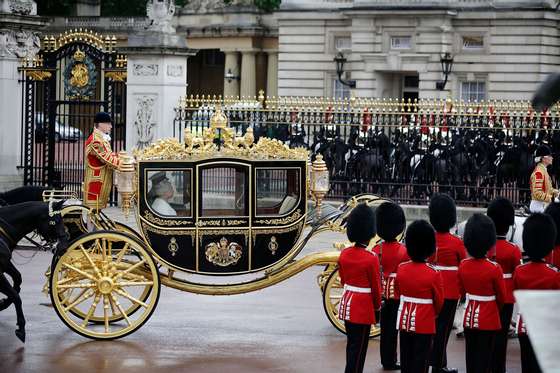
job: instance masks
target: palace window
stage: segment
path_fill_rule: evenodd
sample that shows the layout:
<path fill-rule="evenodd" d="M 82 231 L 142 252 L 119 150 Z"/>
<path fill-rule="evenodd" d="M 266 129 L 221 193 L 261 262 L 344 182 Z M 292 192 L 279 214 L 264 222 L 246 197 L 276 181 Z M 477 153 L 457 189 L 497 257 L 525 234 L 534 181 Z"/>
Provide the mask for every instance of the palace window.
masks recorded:
<path fill-rule="evenodd" d="M 462 41 L 463 49 L 468 50 L 479 50 L 484 48 L 484 39 L 482 35 L 478 36 L 464 36 L 462 37 Z"/>
<path fill-rule="evenodd" d="M 411 36 L 392 36 L 391 39 L 391 49 L 401 50 L 406 49 L 411 49 L 412 43 L 412 41 Z"/>
<path fill-rule="evenodd" d="M 336 51 L 346 51 L 351 50 L 351 38 L 346 36 L 340 36 L 334 38 L 334 46 Z"/>
<path fill-rule="evenodd" d="M 479 102 L 485 100 L 486 100 L 486 86 L 484 81 L 470 81 L 466 82 L 461 82 L 461 100 L 468 101 L 475 101 Z"/>
<path fill-rule="evenodd" d="M 333 96 L 335 99 L 339 99 L 350 98 L 351 96 L 350 87 L 341 83 L 338 79 L 339 78 L 334 78 L 332 83 L 333 91 Z"/>

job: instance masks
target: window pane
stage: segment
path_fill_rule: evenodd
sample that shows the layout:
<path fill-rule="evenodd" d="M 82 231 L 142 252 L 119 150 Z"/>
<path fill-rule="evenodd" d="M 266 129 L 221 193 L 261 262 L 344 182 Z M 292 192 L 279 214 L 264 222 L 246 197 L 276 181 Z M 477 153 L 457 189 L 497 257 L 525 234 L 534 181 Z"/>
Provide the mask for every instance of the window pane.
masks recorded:
<path fill-rule="evenodd" d="M 333 78 L 333 97 L 336 99 L 349 98 L 351 94 L 350 92 L 350 88 L 347 86 L 342 84 L 338 79 L 339 78 L 335 78 L 334 80 Z"/>
<path fill-rule="evenodd" d="M 481 49 L 484 47 L 484 43 L 483 36 L 464 36 L 463 39 L 463 48 L 466 49 Z"/>
<path fill-rule="evenodd" d="M 486 99 L 486 95 L 485 82 L 483 81 L 476 81 L 472 82 L 461 82 L 461 99 L 463 100 L 478 101 L 482 101 Z"/>
<path fill-rule="evenodd" d="M 201 216 L 205 217 L 218 216 L 248 216 L 245 190 L 247 181 L 246 169 L 241 167 L 215 167 L 213 168 L 203 169 L 201 173 L 202 181 L 202 187 Z"/>
<path fill-rule="evenodd" d="M 148 171 L 148 193 L 146 197 L 148 204 L 155 213 L 162 216 L 183 216 L 188 217 L 192 216 L 191 211 L 191 170 L 164 171 L 160 170 Z"/>
<path fill-rule="evenodd" d="M 299 170 L 295 169 L 289 169 L 285 170 L 279 169 L 257 169 L 256 174 L 257 202 L 257 215 L 283 215 L 288 214 L 296 208 L 299 202 L 300 194 L 299 185 L 300 187 Z"/>
<path fill-rule="evenodd" d="M 397 36 L 395 37 L 391 37 L 391 49 L 410 49 L 411 47 L 411 37 L 409 36 Z"/>
<path fill-rule="evenodd" d="M 335 37 L 334 41 L 335 43 L 335 49 L 338 50 L 347 50 L 351 49 L 351 38 L 349 37 Z"/>

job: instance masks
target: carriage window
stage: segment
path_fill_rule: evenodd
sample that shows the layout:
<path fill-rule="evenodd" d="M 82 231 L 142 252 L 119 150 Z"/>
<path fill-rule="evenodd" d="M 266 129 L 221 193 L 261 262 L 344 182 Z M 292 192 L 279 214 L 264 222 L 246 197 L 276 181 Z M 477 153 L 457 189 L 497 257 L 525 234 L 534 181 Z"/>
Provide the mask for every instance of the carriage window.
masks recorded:
<path fill-rule="evenodd" d="M 293 211 L 299 205 L 300 191 L 300 174 L 298 169 L 256 169 L 257 215 L 285 215 Z"/>
<path fill-rule="evenodd" d="M 146 196 L 146 200 L 148 204 L 155 213 L 161 216 L 168 216 L 172 217 L 176 216 L 191 217 L 191 170 L 155 170 L 147 172 L 148 182 L 148 192 Z"/>
<path fill-rule="evenodd" d="M 230 166 L 232 167 L 216 167 L 203 169 L 201 173 L 202 188 L 201 217 L 226 216 L 247 216 L 248 212 L 246 199 L 247 173 L 246 168 Z"/>

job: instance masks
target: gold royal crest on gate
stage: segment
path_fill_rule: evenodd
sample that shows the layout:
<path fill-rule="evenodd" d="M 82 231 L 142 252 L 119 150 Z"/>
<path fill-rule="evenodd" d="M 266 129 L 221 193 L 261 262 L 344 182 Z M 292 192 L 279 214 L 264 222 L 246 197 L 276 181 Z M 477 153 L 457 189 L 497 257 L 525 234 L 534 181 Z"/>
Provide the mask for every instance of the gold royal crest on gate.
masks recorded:
<path fill-rule="evenodd" d="M 218 243 L 213 242 L 206 245 L 205 250 L 206 259 L 210 262 L 214 264 L 219 266 L 224 267 L 235 264 L 238 262 L 242 255 L 242 247 L 238 244 L 234 242 L 229 243 L 226 237 L 222 237 Z"/>
<path fill-rule="evenodd" d="M 70 99 L 89 99 L 94 95 L 96 86 L 96 73 L 94 64 L 84 51 L 77 48 L 70 62 L 67 66 L 64 73 L 65 93 Z"/>

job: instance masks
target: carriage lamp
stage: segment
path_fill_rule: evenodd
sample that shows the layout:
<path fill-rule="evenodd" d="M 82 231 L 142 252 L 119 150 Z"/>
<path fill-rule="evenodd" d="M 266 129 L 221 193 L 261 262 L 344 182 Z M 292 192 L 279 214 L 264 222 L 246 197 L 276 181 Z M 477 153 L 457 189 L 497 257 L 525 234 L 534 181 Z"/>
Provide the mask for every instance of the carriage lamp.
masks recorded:
<path fill-rule="evenodd" d="M 342 84 L 351 88 L 355 88 L 356 86 L 356 81 L 354 80 L 344 80 L 343 81 L 342 76 L 344 72 L 344 65 L 347 61 L 347 60 L 342 53 L 343 52 L 338 52 L 334 59 L 334 60 L 336 64 L 336 72 L 338 77 L 338 81 Z"/>
<path fill-rule="evenodd" d="M 448 77 L 451 72 L 452 67 L 453 63 L 453 59 L 452 55 L 448 52 L 445 53 L 445 54 L 441 56 L 440 60 L 442 69 L 442 72 L 444 76 L 444 80 L 436 82 L 436 89 L 442 91 L 445 89 L 445 86 L 448 80 Z"/>
<path fill-rule="evenodd" d="M 325 163 L 321 154 L 318 154 L 315 160 L 312 164 L 311 179 L 311 192 L 315 200 L 317 211 L 319 212 L 322 204 L 322 200 L 329 190 L 329 171 Z"/>
<path fill-rule="evenodd" d="M 118 191 L 121 197 L 121 208 L 126 217 L 128 217 L 135 191 L 134 179 L 135 175 L 134 158 L 130 156 L 124 151 L 119 151 L 119 158 L 121 162 L 121 166 L 117 171 L 117 185 Z"/>

